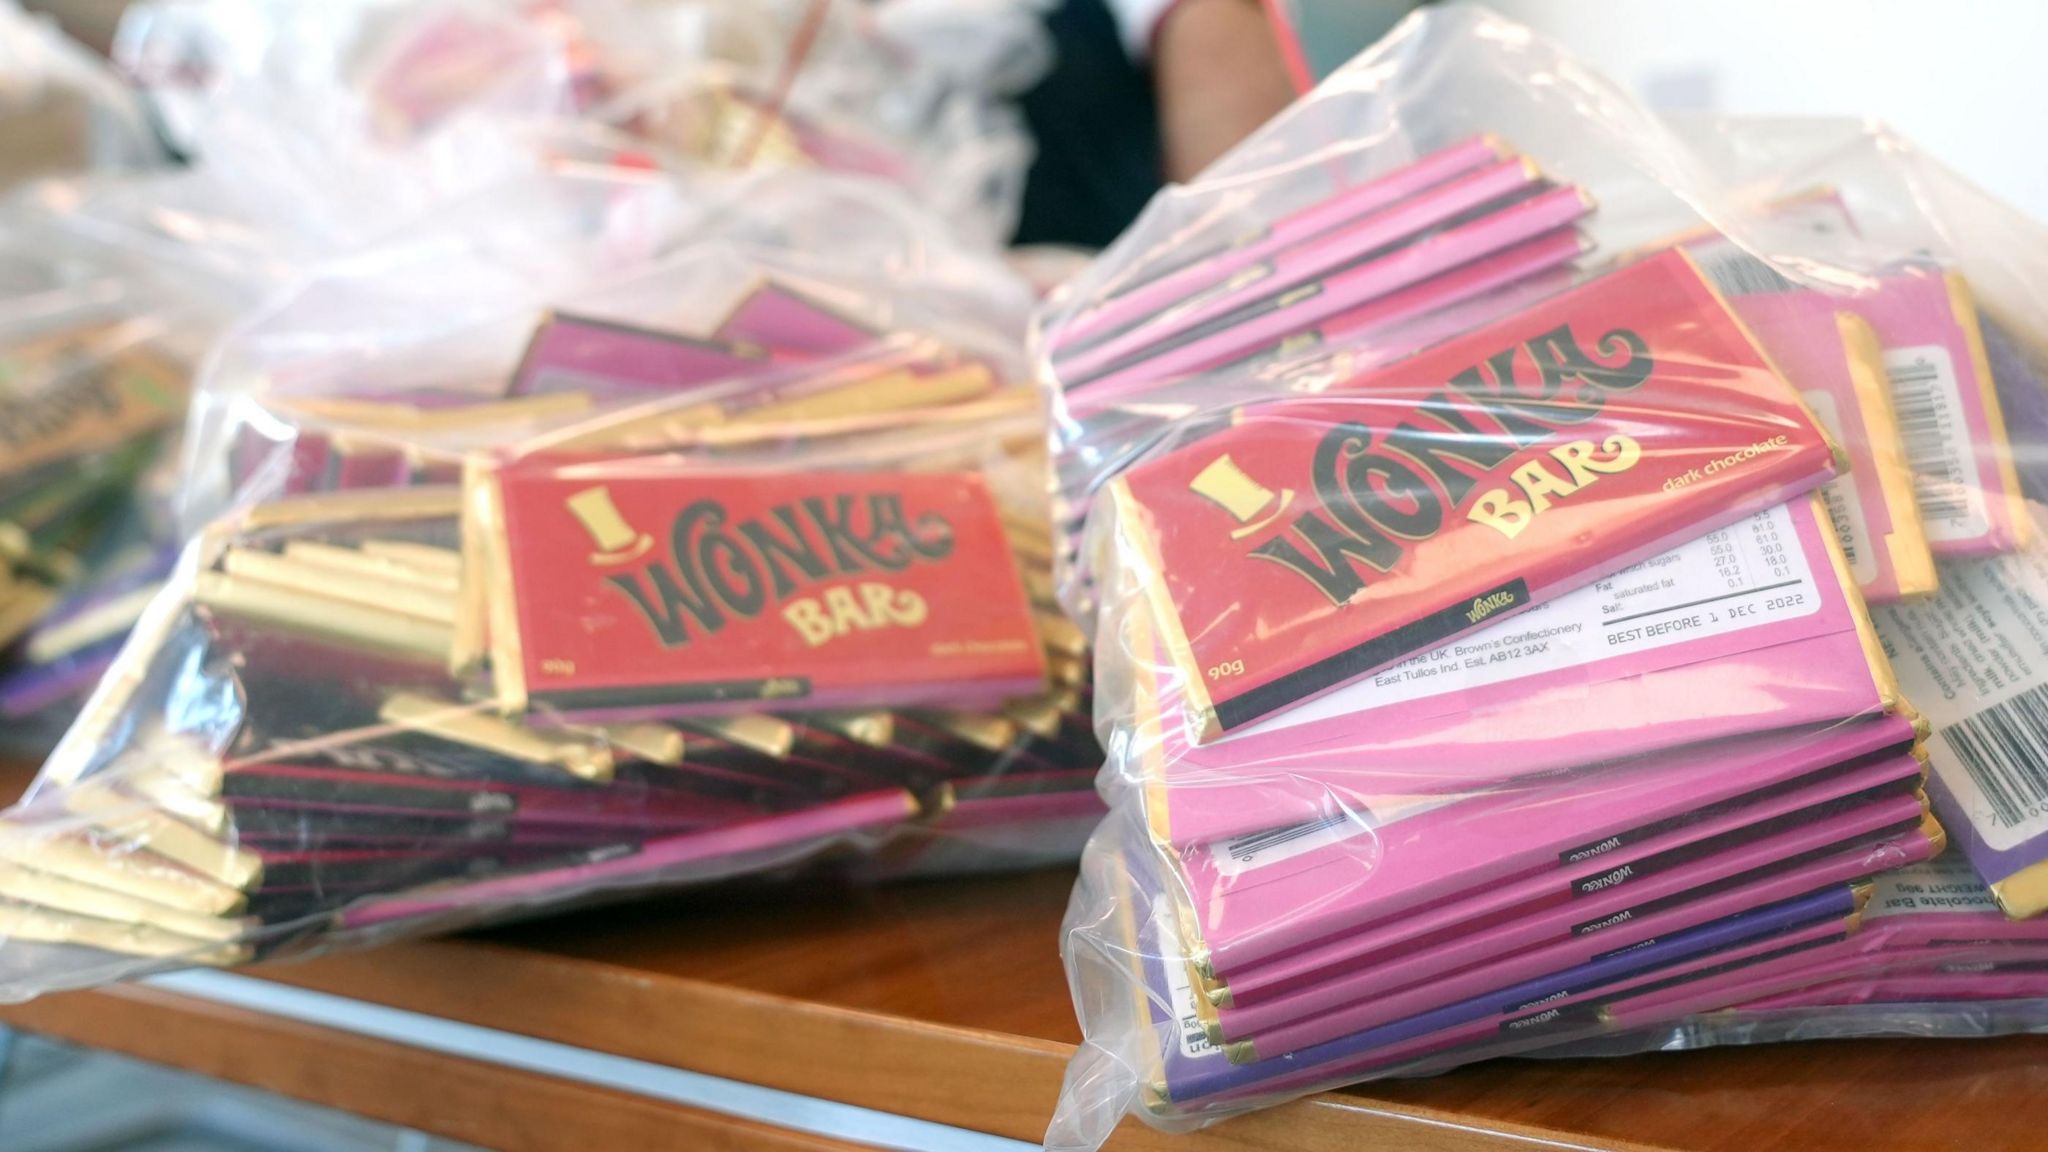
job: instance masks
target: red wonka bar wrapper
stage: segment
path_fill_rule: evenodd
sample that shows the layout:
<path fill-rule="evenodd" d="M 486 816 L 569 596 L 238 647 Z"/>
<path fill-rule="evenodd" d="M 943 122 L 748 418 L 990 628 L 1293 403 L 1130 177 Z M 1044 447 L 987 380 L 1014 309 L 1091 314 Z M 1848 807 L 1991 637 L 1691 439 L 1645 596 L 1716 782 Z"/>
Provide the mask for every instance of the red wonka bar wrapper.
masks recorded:
<path fill-rule="evenodd" d="M 1188 683 L 1189 723 L 1199 743 L 1478 628 L 1815 487 L 1836 473 L 1838 453 L 1807 408 L 1684 254 L 1676 249 L 1594 280 L 1516 316 L 1317 397 L 1246 409 L 1232 429 L 1130 470 L 1108 489 L 1116 503 L 1118 543 L 1161 620 L 1173 660 Z"/>
<path fill-rule="evenodd" d="M 632 719 L 738 710 L 742 702 L 787 701 L 814 708 L 932 703 L 972 707 L 1035 691 L 1045 676 L 1039 640 L 1000 515 L 981 476 L 967 473 L 685 473 L 659 459 L 583 465 L 528 461 L 495 472 L 503 513 L 496 550 L 503 569 L 491 578 L 493 671 L 500 706 L 511 712 L 541 702 L 575 718 Z"/>

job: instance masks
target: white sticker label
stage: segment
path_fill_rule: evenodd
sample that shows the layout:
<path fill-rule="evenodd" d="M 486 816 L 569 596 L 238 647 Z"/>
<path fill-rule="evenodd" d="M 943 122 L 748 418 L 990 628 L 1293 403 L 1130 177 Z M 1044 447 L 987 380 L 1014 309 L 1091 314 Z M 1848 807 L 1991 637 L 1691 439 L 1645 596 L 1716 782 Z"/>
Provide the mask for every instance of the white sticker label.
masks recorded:
<path fill-rule="evenodd" d="M 1823 603 L 1786 506 L 1778 506 L 1519 614 L 1512 619 L 1386 669 L 1370 677 L 1269 718 L 1246 732 L 1265 732 L 1529 677 L 1546 676 L 1601 660 L 1804 617 L 1819 611 Z"/>
<path fill-rule="evenodd" d="M 1179 941 L 1173 930 L 1175 915 L 1170 901 L 1161 896 L 1153 907 L 1153 921 L 1158 927 L 1157 954 L 1166 976 L 1169 1001 L 1175 1014 L 1179 1045 L 1183 1055 L 1193 1058 L 1221 1056 L 1221 1050 L 1211 1042 L 1202 1025 L 1201 1017 L 1197 1009 L 1196 992 Z"/>
<path fill-rule="evenodd" d="M 1865 914 L 1871 918 L 1940 913 L 2000 913 L 1996 901 L 1964 857 L 1951 853 L 1930 861 L 1880 874 L 1874 878 L 1874 890 Z"/>
<path fill-rule="evenodd" d="M 1903 691 L 1937 730 L 1927 746 L 1932 766 L 1963 813 L 1991 849 L 2008 850 L 2048 832 L 2048 552 L 2039 550 L 1943 566 L 1940 593 L 1931 599 L 1891 606 L 1873 613 Z"/>
<path fill-rule="evenodd" d="M 1893 394 L 1896 413 L 1928 540 L 1937 542 L 1976 539 L 1990 531 L 1982 490 L 1975 477 L 1971 439 L 1953 360 L 1947 348 L 1938 344 L 1885 350 L 1884 361 Z"/>
<path fill-rule="evenodd" d="M 1821 489 L 1831 524 L 1844 552 L 1854 579 L 1859 587 L 1870 584 L 1877 577 L 1877 565 L 1856 476 L 1853 471 L 1844 473 Z M 1846 442 L 1838 408 L 1832 395 L 1815 389 L 1802 394 L 1826 430 L 1837 443 Z"/>
<path fill-rule="evenodd" d="M 1208 844 L 1213 865 L 1222 876 L 1233 877 L 1299 857 L 1326 846 L 1350 840 L 1464 798 L 1458 794 L 1405 798 L 1377 798 L 1373 809 L 1354 807 L 1315 820 Z"/>

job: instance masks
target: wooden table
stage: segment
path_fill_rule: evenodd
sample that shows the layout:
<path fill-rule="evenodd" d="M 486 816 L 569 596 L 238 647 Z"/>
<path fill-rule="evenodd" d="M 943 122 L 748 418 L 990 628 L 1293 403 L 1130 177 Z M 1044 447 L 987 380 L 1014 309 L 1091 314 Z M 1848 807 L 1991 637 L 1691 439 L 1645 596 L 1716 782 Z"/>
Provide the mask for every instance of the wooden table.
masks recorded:
<path fill-rule="evenodd" d="M 799 1096 L 1026 1142 L 1040 1138 L 1077 1036 L 1057 955 L 1057 927 L 1071 877 L 1058 873 L 798 895 L 754 890 L 679 896 L 461 938 L 410 943 L 220 978 L 356 1013 L 416 1021 L 456 1021 L 488 1039 L 466 1056 L 400 1035 L 367 1035 L 346 1017 L 338 1027 L 151 985 L 56 996 L 0 1011 L 0 1022 L 513 1152 L 528 1150 L 851 1148 L 845 1135 L 792 1130 Z M 1331 1094 L 1175 1139 L 1126 1122 L 1113 1148 L 1443 1151 L 1504 1148 L 1829 1149 L 2020 1149 L 2048 1145 L 2048 1041 L 2016 1040 L 1807 1044 L 1597 1061 L 1498 1061 L 1428 1081 L 1383 1083 Z M 629 1069 L 682 1070 L 797 1094 L 748 1118 L 576 1078 L 569 1065 L 601 1057 Z M 503 1058 L 523 1037 L 562 1044 L 536 1068 Z M 906 1141 L 909 1147 L 945 1145 L 940 1128 Z"/>

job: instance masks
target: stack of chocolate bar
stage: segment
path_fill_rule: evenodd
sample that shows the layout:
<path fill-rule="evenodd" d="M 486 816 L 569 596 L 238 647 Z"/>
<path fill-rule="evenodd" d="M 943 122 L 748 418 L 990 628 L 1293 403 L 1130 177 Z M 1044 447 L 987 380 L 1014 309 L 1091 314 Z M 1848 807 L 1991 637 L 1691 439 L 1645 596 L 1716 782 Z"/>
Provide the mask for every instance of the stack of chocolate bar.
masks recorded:
<path fill-rule="evenodd" d="M 1716 233 L 1586 267 L 1573 225 L 1589 204 L 1481 140 L 1446 150 L 1272 220 L 1215 251 L 1182 232 L 1085 280 L 1045 325 L 1043 366 L 1058 394 L 1054 449 L 1063 498 L 1088 516 L 1069 558 L 1100 619 L 1115 812 L 1084 873 L 1069 958 L 1135 988 L 1136 1033 L 1105 1017 L 1084 1023 L 1145 1066 L 1145 1101 L 1160 1119 L 1208 1116 L 1368 1076 L 1417 1071 L 1686 1016 L 1805 965 L 1869 954 L 1884 934 L 1862 933 L 1873 881 L 1945 847 L 1928 798 L 1929 726 L 1900 689 L 1866 602 L 1924 601 L 1939 587 L 1934 557 L 1999 557 L 2030 538 L 1975 310 L 1961 278 L 1931 263 L 1893 265 L 1860 293 L 1827 294 L 1795 283 Z M 1832 200 L 1810 196 L 1781 214 L 1831 211 Z"/>
<path fill-rule="evenodd" d="M 1082 283 L 1086 294 L 1064 302 L 1044 341 L 1045 371 L 1056 381 L 1065 418 L 1055 425 L 1066 501 L 1058 510 L 1070 532 L 1076 531 L 1098 484 L 1179 423 L 1223 420 L 1248 394 L 1306 392 L 1389 361 L 1567 285 L 1592 242 L 1575 226 L 1594 206 L 1585 190 L 1555 183 L 1498 139 L 1483 136 L 1437 151 L 1385 175 L 1351 185 L 1244 229 L 1242 215 L 1225 214 Z"/>
<path fill-rule="evenodd" d="M 158 325 L 148 320 L 108 320 L 102 315 L 88 322 L 41 327 L 0 345 L 0 650 L 8 651 L 11 668 L 0 688 L 0 714 L 18 722 L 60 698 L 70 699 L 102 669 L 104 652 L 82 653 L 125 629 L 88 620 L 60 627 L 59 601 L 114 562 L 122 544 L 140 537 L 134 494 L 140 477 L 158 454 L 161 438 L 182 419 L 189 377 L 184 365 L 160 348 Z"/>
<path fill-rule="evenodd" d="M 19 943 L 77 944 L 144 961 L 223 962 L 537 906 L 604 889 L 730 877 L 857 847 L 891 873 L 1037 861 L 1035 841 L 1099 817 L 1085 638 L 1050 602 L 1051 536 L 1043 524 L 1042 426 L 1027 390 L 999 386 L 991 367 L 917 338 L 883 339 L 779 284 L 750 290 L 716 339 L 550 315 L 503 390 L 266 398 L 227 463 L 241 491 L 288 490 L 212 525 L 172 572 L 27 803 L 0 823 L 0 930 Z M 98 636 L 87 609 L 68 624 Z"/>

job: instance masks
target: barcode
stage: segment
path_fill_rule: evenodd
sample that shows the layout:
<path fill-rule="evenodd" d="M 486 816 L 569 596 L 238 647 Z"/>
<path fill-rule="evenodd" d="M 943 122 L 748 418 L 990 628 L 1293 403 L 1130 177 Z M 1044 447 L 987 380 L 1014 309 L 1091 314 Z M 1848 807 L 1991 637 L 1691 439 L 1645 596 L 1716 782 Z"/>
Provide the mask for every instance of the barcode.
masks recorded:
<path fill-rule="evenodd" d="M 1249 862 L 1262 852 L 1290 843 L 1304 837 L 1344 825 L 1350 818 L 1348 813 L 1339 812 L 1326 815 L 1313 821 L 1235 839 L 1226 843 L 1226 852 L 1229 858 L 1241 862 Z"/>
<path fill-rule="evenodd" d="M 1763 261 L 1730 244 L 1719 244 L 1695 252 L 1695 256 L 1704 272 L 1723 294 L 1736 296 L 1785 293 L 1797 290 L 1796 284 Z"/>
<path fill-rule="evenodd" d="M 1908 465 L 1914 477 L 1916 501 L 1925 519 L 1959 519 L 1969 515 L 1969 489 L 1962 462 L 1951 448 L 1944 375 L 1931 359 L 1889 364 L 1897 421 L 1908 456 Z"/>
<path fill-rule="evenodd" d="M 2048 800 L 2048 685 L 2042 685 L 1943 728 L 1943 737 L 2004 828 L 2015 828 L 2035 814 L 2035 807 Z"/>

